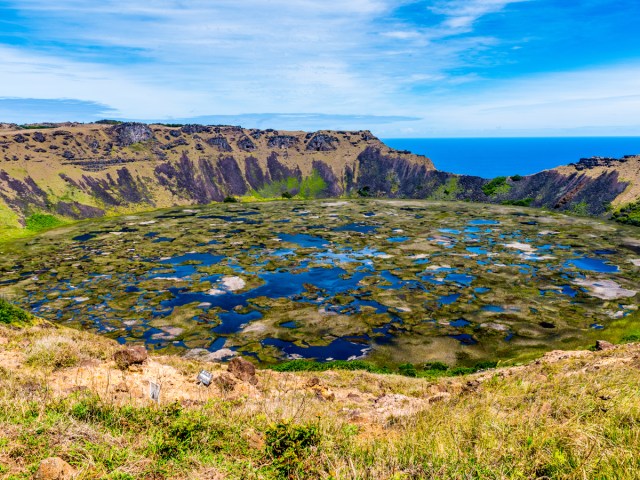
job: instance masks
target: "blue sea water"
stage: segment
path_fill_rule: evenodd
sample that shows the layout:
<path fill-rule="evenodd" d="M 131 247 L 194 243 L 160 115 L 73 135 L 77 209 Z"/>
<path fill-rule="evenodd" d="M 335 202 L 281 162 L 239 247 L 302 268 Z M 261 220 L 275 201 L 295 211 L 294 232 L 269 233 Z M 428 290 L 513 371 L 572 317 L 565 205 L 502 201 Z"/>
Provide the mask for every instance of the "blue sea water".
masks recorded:
<path fill-rule="evenodd" d="M 550 137 L 546 138 L 407 138 L 382 140 L 389 146 L 398 150 L 408 150 L 413 153 L 428 156 L 439 170 L 460 174 L 474 175 L 489 178 L 498 176 L 525 175 L 575 162 L 584 157 L 598 156 L 619 158 L 625 155 L 640 154 L 640 137 Z"/>

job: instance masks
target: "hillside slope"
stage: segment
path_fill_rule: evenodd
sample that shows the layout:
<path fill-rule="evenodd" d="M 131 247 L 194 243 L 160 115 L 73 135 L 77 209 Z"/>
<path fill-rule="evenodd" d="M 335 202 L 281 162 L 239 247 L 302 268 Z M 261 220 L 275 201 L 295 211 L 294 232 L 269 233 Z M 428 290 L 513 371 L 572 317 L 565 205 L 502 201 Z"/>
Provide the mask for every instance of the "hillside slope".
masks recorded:
<path fill-rule="evenodd" d="M 640 441 L 640 345 L 603 345 L 604 351 L 554 351 L 527 365 L 488 370 L 470 376 L 418 378 L 353 371 L 283 373 L 193 360 L 168 356 L 152 356 L 140 363 L 118 366 L 112 358 L 122 347 L 104 337 L 43 323 L 19 328 L 0 324 L 0 479 L 30 479 L 45 457 L 58 457 L 57 463 L 75 471 L 77 479 L 223 479 L 246 478 L 403 479 L 444 478 L 638 478 Z M 203 368 L 213 374 L 211 386 L 198 385 L 196 377 Z M 161 386 L 158 404 L 149 399 L 150 381 Z"/>
<path fill-rule="evenodd" d="M 304 198 L 358 196 L 511 203 L 600 215 L 606 214 L 611 209 L 640 199 L 640 156 L 600 164 L 576 164 L 524 177 L 501 178 L 492 180 L 437 171 L 428 158 L 389 148 L 369 132 L 320 131 L 313 133 L 249 129 L 227 126 L 184 125 L 175 127 L 129 123 L 115 125 L 93 124 L 50 124 L 43 128 L 22 128 L 5 124 L 0 126 L 0 236 L 13 235 L 25 226 L 34 230 L 55 224 L 56 219 L 33 216 L 40 214 L 53 215 L 59 219 L 78 219 L 179 205 L 202 204 L 223 200 L 228 197 L 279 198 L 284 195 Z"/>

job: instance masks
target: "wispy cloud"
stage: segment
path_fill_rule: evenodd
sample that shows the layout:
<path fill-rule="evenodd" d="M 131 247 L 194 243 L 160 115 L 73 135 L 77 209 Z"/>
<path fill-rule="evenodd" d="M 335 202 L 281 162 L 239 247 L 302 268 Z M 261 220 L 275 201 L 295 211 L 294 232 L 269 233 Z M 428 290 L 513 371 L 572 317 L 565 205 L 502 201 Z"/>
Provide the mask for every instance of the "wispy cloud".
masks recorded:
<path fill-rule="evenodd" d="M 449 29 L 449 34 L 458 33 L 465 31 L 469 31 L 475 22 L 486 15 L 499 12 L 509 5 L 531 0 L 446 0 L 442 1 L 437 1 L 433 6 L 429 7 L 432 12 L 447 17 L 443 22 L 443 26 Z"/>
<path fill-rule="evenodd" d="M 382 131 L 399 132 L 401 128 L 428 131 L 436 124 L 447 128 L 501 125 L 508 122 L 538 124 L 538 116 L 527 113 L 536 109 L 553 117 L 578 125 L 584 116 L 554 116 L 552 106 L 561 109 L 559 99 L 578 91 L 553 74 L 535 71 L 545 69 L 555 46 L 547 39 L 537 51 L 528 47 L 563 24 L 557 9 L 592 9 L 615 0 L 591 0 L 583 6 L 572 7 L 555 0 L 340 0 L 215 0 L 103 0 L 95 3 L 84 0 L 8 0 L 0 3 L 0 29 L 0 93 L 6 97 L 37 99 L 73 98 L 86 105 L 97 104 L 113 110 L 87 109 L 85 114 L 99 116 L 106 110 L 121 118 L 156 119 L 223 118 L 288 125 L 286 115 L 312 129 L 367 121 L 384 127 Z M 592 86 L 594 97 L 608 98 L 607 84 L 592 82 L 585 76 L 578 79 Z M 538 8 L 543 21 L 533 22 L 521 10 Z M 591 56 L 585 54 L 584 66 L 573 70 L 594 71 Z M 630 5 L 630 9 L 640 10 L 631 0 L 616 0 L 616 5 Z M 530 103 L 550 107 L 527 107 L 521 98 L 531 98 Z M 609 108 L 588 99 L 594 110 Z M 612 32 L 633 30 L 604 25 Z M 324 115 L 305 116 L 298 112 L 320 112 Z M 616 77 L 615 67 L 602 67 Z"/>

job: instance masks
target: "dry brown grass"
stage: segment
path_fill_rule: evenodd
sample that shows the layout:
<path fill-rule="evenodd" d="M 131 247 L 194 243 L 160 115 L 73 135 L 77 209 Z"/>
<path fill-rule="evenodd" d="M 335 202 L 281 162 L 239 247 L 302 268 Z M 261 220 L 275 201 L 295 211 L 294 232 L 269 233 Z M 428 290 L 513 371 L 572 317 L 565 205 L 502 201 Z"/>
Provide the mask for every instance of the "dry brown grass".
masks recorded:
<path fill-rule="evenodd" d="M 195 385 L 195 375 L 202 367 L 214 372 L 214 376 L 228 375 L 224 366 L 171 357 L 153 357 L 144 366 L 119 373 L 109 356 L 117 347 L 109 340 L 71 330 L 38 326 L 20 330 L 0 327 L 0 337 L 4 339 L 0 360 L 0 478 L 28 478 L 42 458 L 59 454 L 79 469 L 81 478 L 191 478 L 195 479 L 276 478 L 282 473 L 265 451 L 265 432 L 274 424 L 313 425 L 320 431 L 320 444 L 302 453 L 290 478 L 363 479 L 479 478 L 640 478 L 640 345 L 619 346 L 607 352 L 553 352 L 528 365 L 489 371 L 466 377 L 429 380 L 349 371 L 293 373 L 259 371 L 257 386 L 238 381 L 228 389 Z M 79 360 L 75 367 L 44 368 L 29 359 L 33 351 L 53 344 L 56 349 L 71 343 Z M 163 383 L 160 406 L 152 403 L 147 396 L 149 379 Z M 177 447 L 170 441 L 180 439 Z"/>

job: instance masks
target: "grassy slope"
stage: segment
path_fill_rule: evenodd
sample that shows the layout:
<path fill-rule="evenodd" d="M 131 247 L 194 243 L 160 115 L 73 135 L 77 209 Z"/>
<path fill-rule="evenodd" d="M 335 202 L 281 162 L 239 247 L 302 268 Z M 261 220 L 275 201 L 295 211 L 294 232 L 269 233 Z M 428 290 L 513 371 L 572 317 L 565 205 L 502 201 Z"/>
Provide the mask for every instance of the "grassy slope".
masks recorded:
<path fill-rule="evenodd" d="M 120 372 L 110 358 L 118 345 L 102 337 L 45 324 L 18 329 L 0 325 L 0 479 L 29 479 L 42 458 L 59 455 L 79 469 L 79 478 L 181 478 L 188 479 L 259 478 L 360 478 L 364 479 L 459 478 L 638 478 L 640 442 L 640 345 L 627 345 L 603 352 L 553 352 L 528 365 L 488 371 L 465 377 L 426 379 L 348 371 L 282 373 L 265 370 L 259 371 L 257 385 L 231 380 L 223 365 L 202 363 L 174 357 L 153 357 L 143 366 Z M 208 389 L 194 384 L 195 375 L 202 367 L 212 371 L 217 380 Z M 157 406 L 146 399 L 149 379 L 162 384 L 161 402 Z"/>

